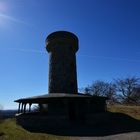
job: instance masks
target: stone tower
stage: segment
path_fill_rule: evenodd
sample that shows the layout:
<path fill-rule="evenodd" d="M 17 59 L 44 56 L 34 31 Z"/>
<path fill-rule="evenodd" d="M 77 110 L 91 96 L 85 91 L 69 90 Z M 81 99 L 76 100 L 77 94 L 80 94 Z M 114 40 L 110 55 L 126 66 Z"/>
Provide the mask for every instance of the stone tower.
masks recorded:
<path fill-rule="evenodd" d="M 49 35 L 46 40 L 46 48 L 49 54 L 49 70 L 48 93 L 69 93 L 74 94 L 78 93 L 77 84 L 77 80 L 76 61 L 76 55 L 75 55 L 78 50 L 78 38 L 72 33 L 64 31 L 57 31 L 59 32 L 55 32 Z"/>

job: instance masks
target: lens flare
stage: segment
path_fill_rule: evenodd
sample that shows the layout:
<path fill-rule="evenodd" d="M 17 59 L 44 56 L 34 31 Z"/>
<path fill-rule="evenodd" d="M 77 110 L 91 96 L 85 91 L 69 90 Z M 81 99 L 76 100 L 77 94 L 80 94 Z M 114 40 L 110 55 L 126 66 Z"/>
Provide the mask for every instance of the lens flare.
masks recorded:
<path fill-rule="evenodd" d="M 5 2 L 1 1 L 0 4 L 0 26 L 2 27 L 6 24 L 4 18 L 4 13 L 5 15 L 8 11 L 8 6 Z"/>
<path fill-rule="evenodd" d="M 0 13 L 2 13 L 7 12 L 8 8 L 7 4 L 3 2 L 0 2 Z"/>
<path fill-rule="evenodd" d="M 0 0 L 0 28 L 4 28 L 10 25 L 12 24 L 10 23 L 16 23 L 24 25 L 29 25 L 29 24 L 20 19 L 16 17 L 11 14 L 12 12 L 11 13 L 11 8 L 10 4 L 7 3 L 3 1 L 2 3 Z"/>

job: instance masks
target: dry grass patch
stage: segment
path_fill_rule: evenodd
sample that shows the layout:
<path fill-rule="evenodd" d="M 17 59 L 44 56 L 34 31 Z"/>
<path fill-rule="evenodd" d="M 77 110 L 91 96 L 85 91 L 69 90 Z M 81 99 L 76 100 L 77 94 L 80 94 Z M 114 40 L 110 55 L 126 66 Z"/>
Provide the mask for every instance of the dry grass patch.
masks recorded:
<path fill-rule="evenodd" d="M 22 128 L 18 125 L 16 125 L 16 123 L 15 119 L 7 119 L 3 121 L 0 125 L 0 132 L 2 135 L 0 136 L 0 140 L 70 140 L 66 137 L 60 136 L 58 136 L 47 134 L 37 133 L 33 133 L 29 132 Z"/>
<path fill-rule="evenodd" d="M 108 111 L 113 112 L 117 112 L 126 114 L 136 119 L 140 120 L 140 106 L 135 106 L 121 105 L 109 105 L 108 107 Z"/>

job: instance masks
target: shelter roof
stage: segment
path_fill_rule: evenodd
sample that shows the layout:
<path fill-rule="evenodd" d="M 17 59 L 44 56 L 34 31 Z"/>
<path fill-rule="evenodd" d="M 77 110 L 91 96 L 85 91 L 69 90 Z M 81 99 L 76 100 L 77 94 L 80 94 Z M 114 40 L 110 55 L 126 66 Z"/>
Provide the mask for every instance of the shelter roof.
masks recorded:
<path fill-rule="evenodd" d="M 105 100 L 109 99 L 107 97 L 99 96 L 94 96 L 80 93 L 76 94 L 61 93 L 51 93 L 49 94 L 42 95 L 36 96 L 34 96 L 26 98 L 23 98 L 13 101 L 16 102 L 22 103 L 20 102 L 27 103 L 36 103 L 50 101 L 56 99 L 62 99 L 66 98 L 73 99 L 79 99 L 88 98 L 101 99 Z"/>

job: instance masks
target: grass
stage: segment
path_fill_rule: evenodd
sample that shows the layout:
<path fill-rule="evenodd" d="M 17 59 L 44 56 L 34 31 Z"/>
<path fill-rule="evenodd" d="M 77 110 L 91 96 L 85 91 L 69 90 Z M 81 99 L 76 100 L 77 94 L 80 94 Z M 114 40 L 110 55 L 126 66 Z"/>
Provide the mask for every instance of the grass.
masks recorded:
<path fill-rule="evenodd" d="M 47 134 L 39 133 L 32 133 L 28 131 L 27 131 L 19 126 L 20 125 L 16 125 L 16 123 L 15 119 L 8 119 L 4 120 L 4 121 L 0 123 L 0 134 L 3 136 L 0 136 L 0 140 L 68 140 L 71 138 L 69 137 L 59 136 Z M 140 121 L 140 106 L 132 106 L 116 105 L 111 105 L 113 106 L 108 106 L 108 111 L 113 112 L 118 112 L 126 114 L 136 119 L 139 119 Z"/>
<path fill-rule="evenodd" d="M 134 118 L 135 119 L 136 119 L 140 120 L 140 106 L 134 106 L 120 105 L 110 105 L 112 106 L 108 106 L 108 111 L 113 112 L 117 112 L 126 114 Z"/>
<path fill-rule="evenodd" d="M 58 136 L 48 134 L 34 133 L 29 132 L 17 125 L 16 126 L 16 122 L 15 119 L 7 119 L 3 121 L 0 125 L 0 133 L 4 135 L 0 136 L 0 140 L 69 140 L 68 137 Z"/>

